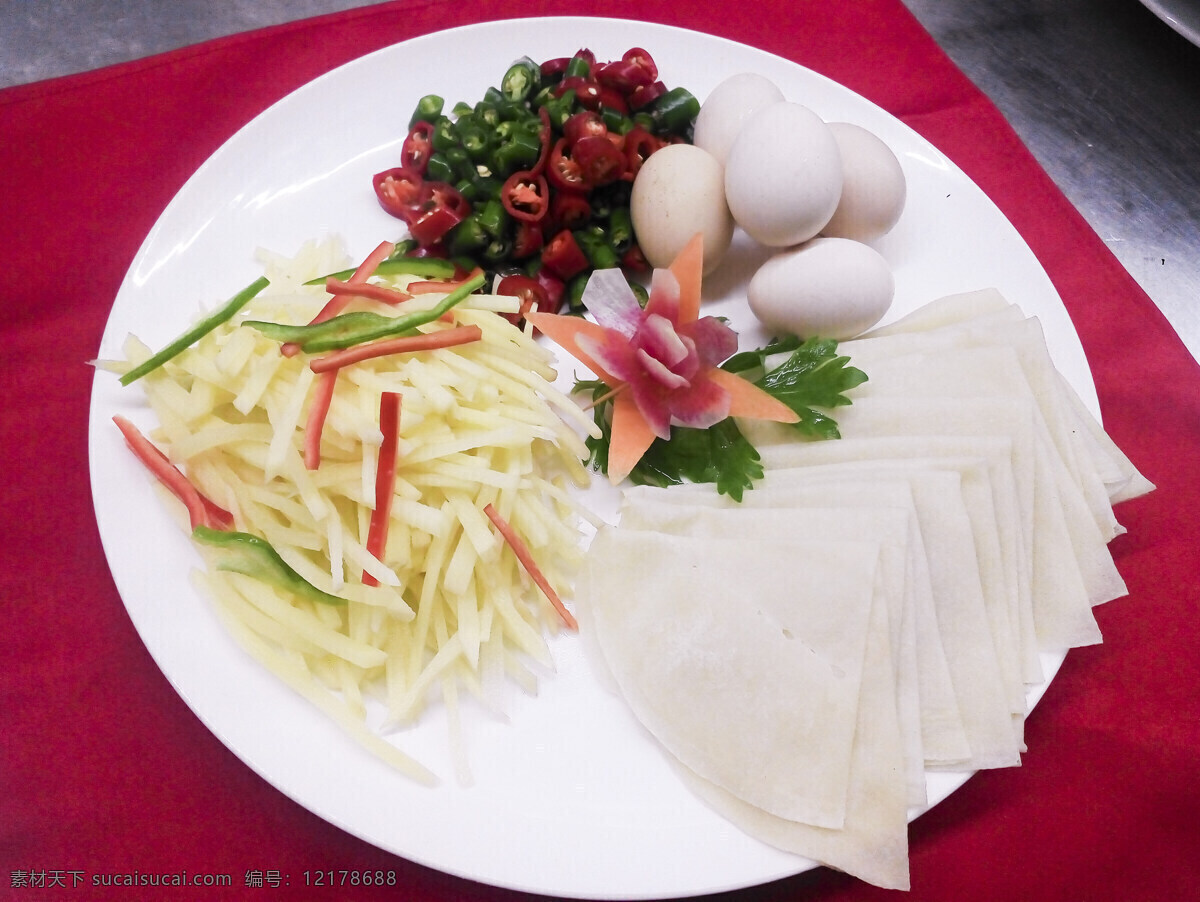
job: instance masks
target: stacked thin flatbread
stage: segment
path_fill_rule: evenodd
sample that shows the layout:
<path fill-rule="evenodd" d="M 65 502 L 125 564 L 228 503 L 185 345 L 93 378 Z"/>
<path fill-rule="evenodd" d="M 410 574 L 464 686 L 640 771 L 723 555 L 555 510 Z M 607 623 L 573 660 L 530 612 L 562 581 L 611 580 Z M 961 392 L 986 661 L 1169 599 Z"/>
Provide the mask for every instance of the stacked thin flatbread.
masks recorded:
<path fill-rule="evenodd" d="M 870 379 L 837 414 L 842 440 L 806 443 L 777 425 L 744 424 L 768 469 L 762 483 L 736 503 L 705 485 L 627 489 L 618 527 L 603 527 L 594 541 L 576 593 L 611 677 L 639 720 L 673 758 L 683 779 L 714 809 L 752 835 L 783 849 L 889 888 L 908 888 L 907 820 L 926 803 L 926 771 L 1009 767 L 1021 761 L 1029 689 L 1044 682 L 1043 655 L 1101 641 L 1092 607 L 1127 592 L 1107 545 L 1121 530 L 1112 505 L 1152 489 L 1052 364 L 1040 325 L 992 290 L 944 298 L 840 348 Z"/>

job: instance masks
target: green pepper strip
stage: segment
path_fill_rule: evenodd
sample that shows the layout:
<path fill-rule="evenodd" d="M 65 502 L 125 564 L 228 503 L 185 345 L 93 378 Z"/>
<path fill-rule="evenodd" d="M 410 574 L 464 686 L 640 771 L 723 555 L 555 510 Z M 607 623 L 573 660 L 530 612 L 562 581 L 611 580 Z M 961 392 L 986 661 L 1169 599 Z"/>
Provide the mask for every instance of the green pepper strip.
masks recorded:
<path fill-rule="evenodd" d="M 325 604 L 345 604 L 346 600 L 318 589 L 290 567 L 270 544 L 260 537 L 244 532 L 216 530 L 199 524 L 192 532 L 192 538 L 201 543 L 221 550 L 224 554 L 216 569 L 240 573 L 292 593 L 307 600 Z"/>
<path fill-rule="evenodd" d="M 374 272 L 375 275 L 385 276 L 390 275 L 412 275 L 430 279 L 449 279 L 455 275 L 456 267 L 452 262 L 441 258 L 427 257 L 392 257 L 380 263 Z M 343 280 L 353 275 L 355 269 L 348 269 L 309 280 L 305 285 L 323 285 L 328 277 Z"/>
<path fill-rule="evenodd" d="M 252 299 L 268 286 L 269 282 L 266 277 L 260 277 L 233 297 L 222 307 L 200 321 L 190 329 L 141 364 L 121 376 L 119 381 L 122 385 L 127 386 L 167 362 L 217 327 L 231 318 Z"/>
<path fill-rule="evenodd" d="M 268 338 L 285 343 L 296 343 L 304 353 L 317 353 L 342 349 L 369 341 L 411 333 L 418 327 L 438 319 L 485 283 L 484 274 L 479 274 L 454 288 L 444 299 L 432 308 L 395 317 L 384 316 L 366 312 L 343 314 L 319 323 L 297 326 L 258 321 L 247 321 L 245 325 L 255 328 Z"/>

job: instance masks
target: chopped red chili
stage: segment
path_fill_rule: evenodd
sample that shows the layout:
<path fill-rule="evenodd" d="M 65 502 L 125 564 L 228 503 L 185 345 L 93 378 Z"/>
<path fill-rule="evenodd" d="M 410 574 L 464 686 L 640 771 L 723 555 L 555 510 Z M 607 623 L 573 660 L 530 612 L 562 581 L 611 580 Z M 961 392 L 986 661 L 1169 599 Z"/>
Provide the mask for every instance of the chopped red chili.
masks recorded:
<path fill-rule="evenodd" d="M 432 140 L 434 128 L 431 123 L 424 121 L 417 121 L 410 131 L 402 146 L 401 155 L 401 163 L 404 168 L 412 170 L 424 176 L 432 151 Z"/>
<path fill-rule="evenodd" d="M 470 204 L 457 189 L 445 182 L 427 181 L 422 184 L 417 211 L 409 222 L 409 229 L 413 239 L 423 246 L 435 244 L 455 226 L 469 215 L 471 210 Z"/>
<path fill-rule="evenodd" d="M 556 141 L 550 154 L 546 169 L 546 175 L 550 184 L 555 188 L 562 191 L 586 192 L 588 188 L 578 164 L 572 158 L 569 144 L 566 138 L 561 138 Z"/>
<path fill-rule="evenodd" d="M 496 290 L 497 294 L 519 298 L 520 303 L 519 312 L 514 314 L 504 314 L 504 317 L 515 324 L 520 324 L 528 313 L 533 310 L 540 312 L 557 312 L 557 307 L 552 305 L 548 292 L 534 277 L 517 274 L 504 277 L 499 283 Z"/>
<path fill-rule="evenodd" d="M 552 272 L 564 280 L 568 280 L 588 268 L 589 261 L 570 230 L 563 229 L 557 233 L 543 249 L 541 258 L 545 267 L 549 267 Z"/>
<path fill-rule="evenodd" d="M 605 136 L 590 136 L 580 139 L 572 148 L 572 159 L 579 168 L 582 179 L 587 186 L 596 186 L 608 184 L 620 178 L 625 169 L 626 162 L 623 153 Z"/>
<path fill-rule="evenodd" d="M 416 214 L 422 187 L 422 178 L 419 172 L 408 168 L 396 167 L 376 174 L 373 179 L 373 183 L 376 195 L 381 205 L 389 214 L 408 222 Z"/>
<path fill-rule="evenodd" d="M 519 171 L 510 176 L 503 185 L 501 192 L 501 199 L 505 209 L 514 219 L 525 222 L 537 222 L 544 218 L 549 208 L 550 194 L 546 178 L 527 171 Z"/>
<path fill-rule="evenodd" d="M 565 229 L 572 230 L 582 227 L 592 218 L 592 207 L 586 195 L 575 193 L 558 192 L 553 196 L 549 217 L 556 229 Z"/>

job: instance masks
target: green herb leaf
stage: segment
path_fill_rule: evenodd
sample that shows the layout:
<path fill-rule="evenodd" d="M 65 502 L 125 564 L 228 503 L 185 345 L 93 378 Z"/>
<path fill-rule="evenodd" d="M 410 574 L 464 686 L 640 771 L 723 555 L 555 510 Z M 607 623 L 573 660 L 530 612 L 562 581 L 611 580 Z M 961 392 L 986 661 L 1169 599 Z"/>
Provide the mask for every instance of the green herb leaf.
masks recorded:
<path fill-rule="evenodd" d="M 837 341 L 813 338 L 802 341 L 793 337 L 775 341 L 760 350 L 736 354 L 722 368 L 739 373 L 764 369 L 769 359 L 784 353 L 789 355 L 785 361 L 759 376 L 754 383 L 798 413 L 800 420 L 792 427 L 804 437 L 815 439 L 835 439 L 841 436 L 832 416 L 814 408 L 828 409 L 851 404 L 845 393 L 868 380 L 863 371 L 848 365 L 850 357 L 837 355 Z"/>
<path fill-rule="evenodd" d="M 864 372 L 848 365 L 849 357 L 836 355 L 837 342 L 831 340 L 784 338 L 757 350 L 741 353 L 730 358 L 722 367 L 749 379 L 796 412 L 801 420 L 793 426 L 802 438 L 820 440 L 841 438 L 833 417 L 815 408 L 833 408 L 851 403 L 844 393 L 868 380 Z M 728 418 L 707 429 L 672 426 L 669 440 L 655 439 L 628 477 L 636 484 L 664 486 L 685 482 L 715 483 L 717 491 L 741 502 L 744 492 L 765 475 L 758 452 L 739 429 L 734 418 Z M 577 381 L 575 391 L 591 393 L 595 420 L 602 434 L 600 438 L 587 438 L 590 465 L 602 472 L 607 472 L 612 400 L 603 398 L 611 390 L 602 381 Z M 765 372 L 769 360 L 787 353 L 787 359 Z"/>

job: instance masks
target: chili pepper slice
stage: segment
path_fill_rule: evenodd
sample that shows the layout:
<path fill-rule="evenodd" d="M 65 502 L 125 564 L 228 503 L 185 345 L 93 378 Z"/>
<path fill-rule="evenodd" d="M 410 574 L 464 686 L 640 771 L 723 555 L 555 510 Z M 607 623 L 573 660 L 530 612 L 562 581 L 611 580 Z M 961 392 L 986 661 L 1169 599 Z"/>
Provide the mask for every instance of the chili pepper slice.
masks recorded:
<path fill-rule="evenodd" d="M 590 76 L 592 67 L 595 62 L 595 57 L 588 49 L 582 49 L 569 59 L 565 67 L 564 76 L 568 78 L 576 77 L 581 78 L 586 78 Z"/>
<path fill-rule="evenodd" d="M 663 146 L 662 141 L 641 125 L 636 125 L 624 135 L 625 171 L 625 177 L 631 179 L 636 176 L 645 161 L 654 152 Z"/>
<path fill-rule="evenodd" d="M 419 121 L 412 127 L 402 146 L 401 155 L 401 164 L 403 168 L 412 170 L 424 176 L 432 151 L 432 144 L 433 125 L 428 122 Z"/>
<path fill-rule="evenodd" d="M 681 134 L 692 125 L 700 110 L 700 103 L 690 92 L 680 87 L 669 90 L 655 101 L 651 112 L 662 131 L 675 134 Z"/>
<path fill-rule="evenodd" d="M 500 90 L 506 99 L 513 101 L 523 101 L 536 92 L 540 86 L 541 78 L 541 68 L 528 57 L 523 57 L 512 64 L 501 81 Z"/>
<path fill-rule="evenodd" d="M 569 230 L 563 229 L 556 234 L 542 250 L 541 258 L 545 266 L 565 281 L 588 269 L 589 262 L 576 240 L 575 235 Z"/>
<path fill-rule="evenodd" d="M 586 192 L 588 188 L 580 168 L 571 156 L 569 144 L 566 138 L 559 138 L 555 143 L 546 166 L 546 175 L 549 182 L 554 188 L 564 191 Z"/>
<path fill-rule="evenodd" d="M 549 112 L 543 107 L 539 107 L 538 112 L 540 126 L 539 141 L 540 147 L 539 156 L 529 171 L 536 175 L 542 174 L 547 164 L 554 140 L 554 134 Z"/>
<path fill-rule="evenodd" d="M 610 110 L 625 116 L 630 110 L 624 95 L 612 88 L 602 85 L 598 87 L 597 108 L 602 111 Z"/>
<path fill-rule="evenodd" d="M 419 200 L 418 211 L 409 222 L 409 229 L 412 236 L 421 246 L 428 246 L 434 244 L 440 240 L 453 228 L 471 213 L 470 203 L 452 185 L 442 182 L 427 181 L 422 184 Z"/>
<path fill-rule="evenodd" d="M 391 215 L 407 222 L 414 216 L 420 196 L 423 181 L 420 173 L 414 170 L 401 167 L 396 167 L 376 174 L 373 178 L 373 185 L 377 198 L 383 209 Z"/>
<path fill-rule="evenodd" d="M 600 101 L 600 85 L 589 77 L 575 76 L 568 74 L 556 89 L 557 96 L 561 98 L 572 92 L 576 103 L 588 109 L 597 109 Z"/>
<path fill-rule="evenodd" d="M 514 236 L 512 253 L 514 258 L 520 260 L 531 256 L 539 251 L 544 244 L 543 221 L 538 223 L 523 221 L 517 222 Z"/>
<path fill-rule="evenodd" d="M 620 178 L 625 169 L 625 158 L 621 150 L 604 136 L 590 136 L 581 139 L 573 145 L 571 151 L 572 159 L 580 171 L 583 182 L 590 187 L 608 184 Z"/>
<path fill-rule="evenodd" d="M 664 83 L 659 80 L 647 85 L 639 87 L 628 96 L 628 104 L 631 110 L 641 110 L 651 105 L 666 93 L 667 89 Z"/>
<path fill-rule="evenodd" d="M 441 116 L 444 106 L 444 99 L 437 95 L 430 94 L 422 97 L 418 102 L 410 119 L 409 125 L 410 131 L 421 120 L 432 124 Z"/>
<path fill-rule="evenodd" d="M 545 288 L 534 278 L 519 273 L 503 277 L 496 288 L 496 294 L 515 297 L 520 300 L 519 311 L 514 314 L 503 314 L 504 318 L 518 325 L 531 310 L 542 312 L 553 312 L 550 298 Z"/>
<path fill-rule="evenodd" d="M 192 538 L 223 553 L 215 568 L 239 573 L 272 585 L 314 602 L 339 605 L 346 603 L 345 599 L 327 593 L 315 587 L 289 566 L 267 541 L 250 533 L 231 531 L 218 531 L 202 525 L 193 528 Z"/>
<path fill-rule="evenodd" d="M 649 52 L 639 47 L 632 47 L 622 55 L 622 62 L 636 66 L 644 71 L 649 83 L 658 80 L 659 71 L 655 61 Z"/>
<path fill-rule="evenodd" d="M 582 194 L 571 192 L 556 192 L 553 197 L 549 216 L 556 228 L 572 230 L 582 227 L 592 218 L 593 208 L 587 197 Z"/>
<path fill-rule="evenodd" d="M 563 77 L 570 62 L 571 58 L 567 57 L 557 57 L 542 62 L 539 67 L 542 79 L 547 82 L 559 80 Z"/>
<path fill-rule="evenodd" d="M 511 175 L 505 183 L 500 196 L 505 209 L 514 219 L 529 222 L 539 222 L 546 214 L 549 207 L 549 190 L 546 178 L 526 171 L 520 171 Z"/>
<path fill-rule="evenodd" d="M 606 135 L 608 130 L 599 113 L 587 109 L 574 114 L 567 119 L 563 129 L 563 135 L 569 146 L 585 137 Z"/>
<path fill-rule="evenodd" d="M 595 74 L 596 79 L 602 86 L 606 86 L 627 95 L 639 87 L 650 84 L 657 78 L 657 74 L 652 75 L 649 69 L 631 60 L 624 59 L 610 62 L 598 68 Z"/>

